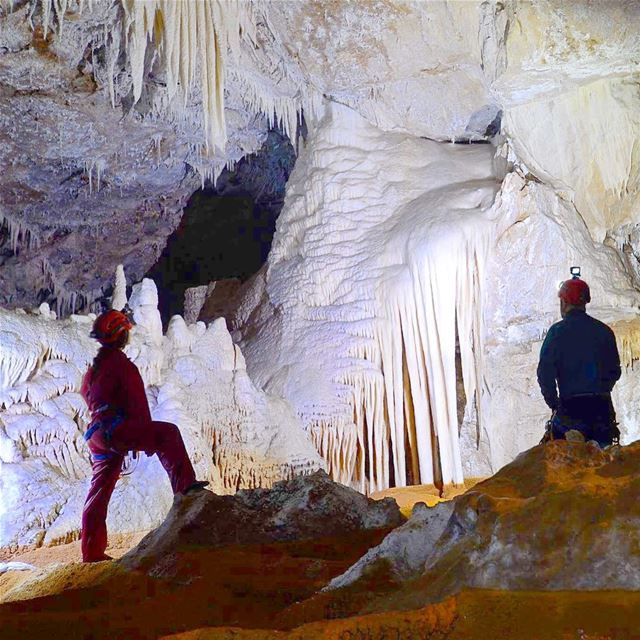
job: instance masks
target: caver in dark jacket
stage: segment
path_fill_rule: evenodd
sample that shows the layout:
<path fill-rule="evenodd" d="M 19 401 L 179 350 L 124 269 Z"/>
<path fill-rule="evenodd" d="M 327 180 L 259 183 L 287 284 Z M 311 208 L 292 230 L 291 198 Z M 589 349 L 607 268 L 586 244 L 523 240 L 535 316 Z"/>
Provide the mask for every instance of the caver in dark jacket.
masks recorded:
<path fill-rule="evenodd" d="M 537 373 L 541 391 L 547 404 L 554 412 L 551 424 L 553 438 L 562 438 L 569 429 L 581 431 L 586 440 L 595 440 L 602 446 L 609 445 L 619 434 L 615 425 L 615 415 L 610 394 L 621 373 L 619 355 L 613 331 L 605 324 L 587 314 L 585 308 L 590 299 L 588 284 L 578 278 L 574 278 L 563 283 L 560 292 L 562 320 L 551 327 L 542 345 Z"/>

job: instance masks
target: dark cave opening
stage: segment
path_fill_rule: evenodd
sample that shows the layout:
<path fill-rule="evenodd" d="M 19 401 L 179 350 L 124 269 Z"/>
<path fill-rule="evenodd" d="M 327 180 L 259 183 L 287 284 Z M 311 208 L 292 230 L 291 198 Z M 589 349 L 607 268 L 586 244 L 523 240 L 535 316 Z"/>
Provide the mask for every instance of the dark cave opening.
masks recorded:
<path fill-rule="evenodd" d="M 269 252 L 277 218 L 283 206 L 286 183 L 295 162 L 295 151 L 287 136 L 272 129 L 260 151 L 242 159 L 233 170 L 224 170 L 215 186 L 196 191 L 186 206 L 179 226 L 170 237 L 157 263 L 147 274 L 158 286 L 160 312 L 165 326 L 172 315 L 183 313 L 185 291 L 189 288 L 208 284 L 213 281 L 235 278 L 243 282 L 257 272 L 266 260 Z"/>

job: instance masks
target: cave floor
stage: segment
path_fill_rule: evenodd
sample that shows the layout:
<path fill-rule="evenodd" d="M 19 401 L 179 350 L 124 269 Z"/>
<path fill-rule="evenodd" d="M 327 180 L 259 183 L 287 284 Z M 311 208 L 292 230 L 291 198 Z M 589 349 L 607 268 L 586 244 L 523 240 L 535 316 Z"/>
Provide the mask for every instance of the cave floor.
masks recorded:
<path fill-rule="evenodd" d="M 557 638 L 562 640 L 628 640 L 640 637 L 640 592 L 510 592 L 469 590 L 435 604 L 407 611 L 393 611 L 397 585 L 384 583 L 372 577 L 372 582 L 357 593 L 346 591 L 337 596 L 316 593 L 330 578 L 342 572 L 370 547 L 380 542 L 387 530 L 370 531 L 341 537 L 261 545 L 238 545 L 207 549 L 178 548 L 172 561 L 177 568 L 171 579 L 155 577 L 142 571 L 127 571 L 113 561 L 90 565 L 75 562 L 60 562 L 40 570 L 39 575 L 21 579 L 16 595 L 22 599 L 0 605 L 0 637 L 2 640 L 44 638 L 48 640 L 172 638 L 174 640 L 360 638 L 367 640 L 396 638 L 459 639 L 478 640 L 517 638 L 518 640 Z M 5 596 L 11 587 L 5 576 L 4 589 L 0 582 L 0 594 Z M 375 612 L 375 603 L 385 602 L 383 612 Z"/>
<path fill-rule="evenodd" d="M 335 538 L 286 543 L 229 546 L 214 548 L 178 548 L 172 561 L 177 568 L 170 579 L 154 577 L 142 571 L 127 571 L 114 561 L 87 565 L 72 563 L 50 565 L 32 577 L 23 577 L 25 572 L 13 572 L 4 576 L 17 576 L 21 584 L 0 583 L 0 596 L 20 599 L 0 605 L 0 639 L 7 640 L 15 638 L 79 639 L 152 638 L 201 627 L 229 625 L 257 628 L 277 628 L 282 626 L 277 617 L 295 603 L 309 598 L 333 577 L 343 572 L 372 546 L 379 544 L 389 530 L 376 530 Z M 13 587 L 14 595 L 6 593 Z"/>
<path fill-rule="evenodd" d="M 550 592 L 467 590 L 442 602 L 411 611 L 396 611 L 308 623 L 287 631 L 228 628 L 201 629 L 165 637 L 165 640 L 345 640 L 349 639 L 382 640 L 630 640 L 640 638 L 640 594 L 627 592 Z"/>

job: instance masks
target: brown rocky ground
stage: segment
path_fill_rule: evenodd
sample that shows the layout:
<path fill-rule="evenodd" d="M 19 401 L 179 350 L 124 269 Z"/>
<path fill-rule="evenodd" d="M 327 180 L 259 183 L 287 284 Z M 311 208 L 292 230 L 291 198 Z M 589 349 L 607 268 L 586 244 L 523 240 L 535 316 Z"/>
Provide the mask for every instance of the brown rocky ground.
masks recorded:
<path fill-rule="evenodd" d="M 196 546 L 178 545 L 172 555 L 172 578 L 156 577 L 144 571 L 129 571 L 112 561 L 92 565 L 66 564 L 44 571 L 33 584 L 22 583 L 20 593 L 24 600 L 0 605 L 0 636 L 3 640 L 31 638 L 66 639 L 105 638 L 156 638 L 165 634 L 208 626 L 273 627 L 278 614 L 295 602 L 309 598 L 333 577 L 343 571 L 370 547 L 380 542 L 390 529 L 382 529 L 308 541 L 250 545 L 229 545 L 208 549 Z"/>
<path fill-rule="evenodd" d="M 10 572 L 2 597 L 6 603 L 0 607 L 0 636 L 3 640 L 13 638 L 155 638 L 166 634 L 206 626 L 241 625 L 250 627 L 273 626 L 277 615 L 296 601 L 307 599 L 356 560 L 370 547 L 379 543 L 389 531 L 403 521 L 395 501 L 374 501 L 332 481 L 323 473 L 277 483 L 272 490 L 243 491 L 233 496 L 217 496 L 208 492 L 177 500 L 162 527 L 150 534 L 120 561 L 92 564 L 54 564 L 34 572 Z"/>
<path fill-rule="evenodd" d="M 441 515 L 451 513 L 445 525 L 422 507 L 400 528 L 387 511 L 387 527 L 367 529 L 365 523 L 379 522 L 380 512 L 361 496 L 354 498 L 352 513 L 345 509 L 351 493 L 319 476 L 311 483 L 283 483 L 278 490 L 225 499 L 209 494 L 177 503 L 165 524 L 119 562 L 57 565 L 25 580 L 13 594 L 23 599 L 0 605 L 0 638 L 96 639 L 141 638 L 270 640 L 335 639 L 487 639 L 640 640 L 640 583 L 638 568 L 637 493 L 640 482 L 640 444 L 605 453 L 579 443 L 560 442 L 530 450 L 500 472 L 437 510 Z M 405 547 L 433 531 L 436 524 L 442 531 L 419 572 L 400 574 L 392 570 Z M 349 583 L 331 591 L 319 591 L 377 545 L 383 550 Z M 259 543 L 248 542 L 256 531 Z"/>
<path fill-rule="evenodd" d="M 166 637 L 162 640 L 387 640 L 632 640 L 640 638 L 640 595 L 620 592 L 516 592 L 472 590 L 463 592 L 439 603 L 415 610 L 389 612 L 309 623 L 290 630 L 253 630 L 233 628 L 201 629 Z"/>

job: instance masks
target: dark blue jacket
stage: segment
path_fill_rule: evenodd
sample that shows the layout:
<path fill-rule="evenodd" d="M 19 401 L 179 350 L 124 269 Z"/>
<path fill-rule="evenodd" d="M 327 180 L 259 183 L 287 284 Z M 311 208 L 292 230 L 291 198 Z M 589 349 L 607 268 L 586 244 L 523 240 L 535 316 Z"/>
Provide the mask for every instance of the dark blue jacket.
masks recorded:
<path fill-rule="evenodd" d="M 558 396 L 563 399 L 577 395 L 610 393 L 614 385 L 621 375 L 620 360 L 613 331 L 605 324 L 578 309 L 570 310 L 564 319 L 551 326 L 541 348 L 537 373 L 539 385 L 547 405 L 554 411 L 558 406 Z"/>

